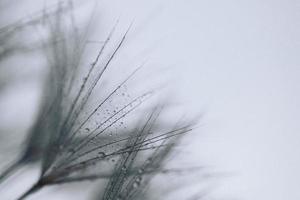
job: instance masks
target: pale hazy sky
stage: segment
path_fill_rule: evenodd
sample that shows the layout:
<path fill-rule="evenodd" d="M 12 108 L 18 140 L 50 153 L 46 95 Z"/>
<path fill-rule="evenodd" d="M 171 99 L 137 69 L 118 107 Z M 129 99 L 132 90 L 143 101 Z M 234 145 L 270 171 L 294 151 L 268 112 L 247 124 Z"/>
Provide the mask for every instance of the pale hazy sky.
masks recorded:
<path fill-rule="evenodd" d="M 164 49 L 162 54 L 156 58 L 174 62 L 182 74 L 181 90 L 184 101 L 196 110 L 205 110 L 204 126 L 198 140 L 194 140 L 193 151 L 197 158 L 222 170 L 237 172 L 233 177 L 222 180 L 218 192 L 238 199 L 253 200 L 296 200 L 300 199 L 300 103 L 300 37 L 300 2 L 295 0 L 259 0 L 245 1 L 231 0 L 227 1 L 219 0 L 208 1 L 194 0 L 175 0 L 171 1 L 155 1 L 149 11 L 146 31 L 151 32 L 145 38 L 164 33 L 168 36 L 165 43 L 159 45 L 158 49 Z"/>
<path fill-rule="evenodd" d="M 183 36 L 181 40 L 175 41 L 179 48 L 185 52 L 182 57 L 186 65 L 182 67 L 182 71 L 186 71 L 186 93 L 191 94 L 187 98 L 196 105 L 207 106 L 206 133 L 202 140 L 198 138 L 202 146 L 198 148 L 202 158 L 221 168 L 238 172 L 235 177 L 224 180 L 222 187 L 222 193 L 229 193 L 239 199 L 252 200 L 282 200 L 286 199 L 293 200 L 300 199 L 300 171 L 300 79 L 300 60 L 299 56 L 300 48 L 300 1 L 276 1 L 266 0 L 244 1 L 176 1 L 176 3 L 169 3 L 173 15 L 178 23 L 178 35 Z"/>

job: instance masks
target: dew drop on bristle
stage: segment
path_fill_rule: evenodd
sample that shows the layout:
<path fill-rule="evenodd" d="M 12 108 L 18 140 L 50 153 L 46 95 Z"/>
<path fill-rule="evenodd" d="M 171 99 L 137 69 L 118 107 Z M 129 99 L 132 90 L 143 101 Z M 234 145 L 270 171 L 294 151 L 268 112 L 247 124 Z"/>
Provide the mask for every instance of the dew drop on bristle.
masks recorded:
<path fill-rule="evenodd" d="M 103 152 L 98 152 L 98 156 L 99 158 L 103 158 L 107 155 Z"/>
<path fill-rule="evenodd" d="M 134 182 L 133 185 L 134 189 L 135 188 L 139 187 L 139 183 L 138 182 Z"/>
<path fill-rule="evenodd" d="M 142 180 L 141 176 L 140 178 L 139 176 L 136 180 L 136 182 L 141 182 Z"/>

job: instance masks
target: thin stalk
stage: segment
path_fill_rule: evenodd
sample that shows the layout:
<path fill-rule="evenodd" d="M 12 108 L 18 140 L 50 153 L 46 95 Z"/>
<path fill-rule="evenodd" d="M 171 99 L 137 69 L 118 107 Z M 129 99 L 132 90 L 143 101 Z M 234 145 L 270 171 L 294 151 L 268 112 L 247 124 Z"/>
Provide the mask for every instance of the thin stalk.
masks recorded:
<path fill-rule="evenodd" d="M 18 198 L 16 199 L 19 200 L 23 200 L 30 195 L 36 192 L 42 188 L 43 186 L 44 185 L 40 184 L 40 182 L 38 182 L 35 184 L 21 196 Z"/>

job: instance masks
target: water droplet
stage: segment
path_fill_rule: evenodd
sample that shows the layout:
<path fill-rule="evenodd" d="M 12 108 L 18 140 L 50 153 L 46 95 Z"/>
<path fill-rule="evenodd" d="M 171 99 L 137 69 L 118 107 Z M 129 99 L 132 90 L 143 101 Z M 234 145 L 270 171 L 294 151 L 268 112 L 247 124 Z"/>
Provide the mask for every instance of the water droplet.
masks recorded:
<path fill-rule="evenodd" d="M 140 185 L 139 184 L 138 182 L 134 182 L 133 185 L 134 188 L 136 188 Z"/>
<path fill-rule="evenodd" d="M 141 182 L 142 180 L 141 176 L 140 178 L 139 176 L 136 180 L 137 182 Z"/>
<path fill-rule="evenodd" d="M 99 158 L 103 158 L 107 155 L 103 152 L 98 152 L 98 156 Z"/>
<path fill-rule="evenodd" d="M 86 131 L 90 131 L 90 129 L 89 128 L 85 128 Z"/>

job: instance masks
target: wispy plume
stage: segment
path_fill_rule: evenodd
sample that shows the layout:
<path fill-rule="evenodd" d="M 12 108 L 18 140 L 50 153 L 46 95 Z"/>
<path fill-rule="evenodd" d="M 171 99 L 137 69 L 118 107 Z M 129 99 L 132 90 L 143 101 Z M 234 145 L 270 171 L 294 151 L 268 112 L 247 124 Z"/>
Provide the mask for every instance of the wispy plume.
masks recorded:
<path fill-rule="evenodd" d="M 24 199 L 40 189 L 49 185 L 64 184 L 82 181 L 102 179 L 106 180 L 103 190 L 96 198 L 100 200 L 145 199 L 149 198 L 148 188 L 153 177 L 158 174 L 177 173 L 181 168 L 174 169 L 165 167 L 166 162 L 185 134 L 192 131 L 196 124 L 194 120 L 181 121 L 175 123 L 162 117 L 165 107 L 169 107 L 168 102 L 152 103 L 149 109 L 147 102 L 156 95 L 156 90 L 151 88 L 145 88 L 142 93 L 130 95 L 130 84 L 144 84 L 133 79 L 145 68 L 145 62 L 141 63 L 132 71 L 128 70 L 123 79 L 113 86 L 106 86 L 104 79 L 111 67 L 114 60 L 118 60 L 118 55 L 126 43 L 135 24 L 130 24 L 120 37 L 116 32 L 120 30 L 120 23 L 118 19 L 105 38 L 90 64 L 86 65 L 82 62 L 88 42 L 89 23 L 80 31 L 76 26 L 72 13 L 73 7 L 69 2 L 67 6 L 60 4 L 53 10 L 44 11 L 31 20 L 22 20 L 15 24 L 1 28 L 1 33 L 6 31 L 14 32 L 29 24 L 41 23 L 46 24 L 47 40 L 40 43 L 41 49 L 45 52 L 48 68 L 48 75 L 45 79 L 42 100 L 36 121 L 30 132 L 25 144 L 23 154 L 1 176 L 1 181 L 15 169 L 25 164 L 37 161 L 41 161 L 41 173 L 36 183 L 17 199 Z M 116 81 L 112 75 L 106 78 L 108 84 Z"/>

